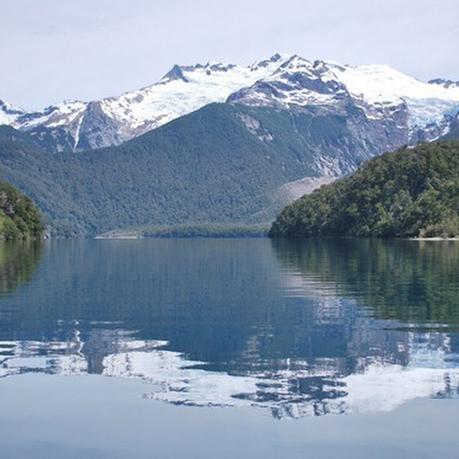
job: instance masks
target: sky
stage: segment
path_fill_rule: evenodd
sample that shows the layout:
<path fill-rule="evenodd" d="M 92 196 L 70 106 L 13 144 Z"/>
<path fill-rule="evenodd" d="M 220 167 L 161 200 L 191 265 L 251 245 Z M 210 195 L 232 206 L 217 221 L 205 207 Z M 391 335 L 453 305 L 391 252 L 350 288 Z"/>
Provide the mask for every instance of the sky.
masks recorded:
<path fill-rule="evenodd" d="M 114 96 L 152 84 L 164 75 L 175 64 L 205 63 L 210 60 L 246 64 L 266 58 L 277 52 L 300 55 L 305 58 L 330 60 L 350 64 L 385 64 L 423 80 L 441 76 L 459 81 L 459 0 L 275 0 L 73 0 L 15 0 L 2 2 L 0 10 L 0 99 L 27 109 L 37 109 L 68 99 L 91 100 Z"/>

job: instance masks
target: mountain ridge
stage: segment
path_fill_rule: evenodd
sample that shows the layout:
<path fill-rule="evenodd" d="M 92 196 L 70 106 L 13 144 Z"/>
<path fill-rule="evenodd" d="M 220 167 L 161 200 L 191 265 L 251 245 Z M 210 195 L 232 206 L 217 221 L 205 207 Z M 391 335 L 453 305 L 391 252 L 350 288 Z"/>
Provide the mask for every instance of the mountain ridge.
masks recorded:
<path fill-rule="evenodd" d="M 431 140 L 446 135 L 450 128 L 451 120 L 459 111 L 459 86 L 450 80 L 434 79 L 427 83 L 415 79 L 384 65 L 367 65 L 353 66 L 318 60 L 311 61 L 296 55 L 276 55 L 248 66 L 210 62 L 206 64 L 175 66 L 156 83 L 121 95 L 88 102 L 69 101 L 48 107 L 40 112 L 28 112 L 14 107 L 10 104 L 0 103 L 0 124 L 5 124 L 30 133 L 42 147 L 52 151 L 81 151 L 119 144 L 214 102 L 226 102 L 247 105 L 277 105 L 287 110 L 303 107 L 335 107 L 339 111 L 343 99 L 350 99 L 355 106 L 360 106 L 368 118 L 391 118 L 399 112 L 405 113 L 401 124 L 406 131 L 407 143 L 415 143 L 420 140 Z"/>
<path fill-rule="evenodd" d="M 362 162 L 379 153 L 382 145 L 400 140 L 387 135 L 378 121 L 368 121 L 358 109 L 350 117 L 338 116 L 332 112 L 303 111 L 298 113 L 264 107 L 250 107 L 222 103 L 209 105 L 120 145 L 71 154 L 64 152 L 51 153 L 41 148 L 29 134 L 10 127 L 0 127 L 0 175 L 34 198 L 58 234 L 94 236 L 107 231 L 128 226 L 203 223 L 263 223 L 271 221 L 284 205 L 323 182 L 353 170 Z"/>
<path fill-rule="evenodd" d="M 213 62 L 191 66 L 175 66 L 156 84 L 122 96 L 87 103 L 71 102 L 80 115 L 67 126 L 65 119 L 75 116 L 70 106 L 48 107 L 44 113 L 51 125 L 40 124 L 40 114 L 29 114 L 25 128 L 0 127 L 0 174 L 15 186 L 35 199 L 55 234 L 92 236 L 120 228 L 148 225 L 254 224 L 271 222 L 283 206 L 319 185 L 353 172 L 364 162 L 380 154 L 406 145 L 457 136 L 459 113 L 459 88 L 441 83 L 423 83 L 385 66 L 348 66 L 326 61 L 308 61 L 300 56 L 277 55 L 248 67 Z M 139 109 L 137 118 L 128 110 L 119 117 L 106 115 L 109 105 L 130 107 L 132 103 Z M 9 104 L 0 103 L 0 116 L 19 117 L 21 113 Z M 135 120 L 136 125 L 125 124 L 126 119 Z M 155 127 L 146 121 L 147 114 Z M 149 111 L 153 102 L 155 113 Z M 208 103 L 215 98 L 221 101 Z"/>

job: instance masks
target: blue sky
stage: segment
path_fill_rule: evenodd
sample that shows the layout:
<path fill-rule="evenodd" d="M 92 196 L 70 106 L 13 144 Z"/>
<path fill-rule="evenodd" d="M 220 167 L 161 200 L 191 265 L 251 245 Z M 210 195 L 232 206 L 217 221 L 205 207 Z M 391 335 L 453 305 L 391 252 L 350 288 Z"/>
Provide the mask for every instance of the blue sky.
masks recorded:
<path fill-rule="evenodd" d="M 329 59 L 344 63 L 385 63 L 421 79 L 428 79 L 439 76 L 459 80 L 459 2 L 455 0 L 319 0 L 260 1 L 182 0 L 83 0 L 73 1 L 51 0 L 14 0 L 1 6 L 0 49 L 0 99 L 28 108 L 38 108 L 67 99 L 89 100 L 114 95 L 153 83 L 170 69 L 173 64 L 189 64 L 211 60 L 247 64 L 279 52 L 297 54 L 310 59 Z"/>

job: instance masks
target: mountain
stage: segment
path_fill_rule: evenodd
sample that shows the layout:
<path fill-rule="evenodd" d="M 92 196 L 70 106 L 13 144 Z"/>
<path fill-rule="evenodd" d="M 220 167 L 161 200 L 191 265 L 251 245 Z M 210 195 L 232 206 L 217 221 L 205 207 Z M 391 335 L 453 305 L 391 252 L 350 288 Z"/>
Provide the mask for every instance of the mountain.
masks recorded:
<path fill-rule="evenodd" d="M 70 154 L 63 152 L 50 153 L 39 146 L 33 136 L 9 127 L 0 128 L 0 175 L 34 198 L 55 230 L 66 235 L 95 235 L 114 229 L 140 225 L 200 223 L 255 223 L 271 221 L 282 207 L 318 185 L 332 180 L 334 174 L 351 172 L 362 162 L 379 153 L 382 145 L 391 145 L 396 140 L 386 133 L 377 120 L 369 120 L 362 111 L 349 109 L 349 113 L 338 115 L 333 112 L 309 110 L 296 113 L 265 107 L 252 107 L 226 103 L 209 105 L 118 146 Z"/>
<path fill-rule="evenodd" d="M 459 86 L 441 80 L 424 83 L 385 66 L 351 66 L 322 61 L 309 61 L 298 56 L 277 55 L 248 67 L 213 63 L 191 66 L 176 66 L 156 84 L 120 97 L 88 102 L 66 102 L 35 113 L 26 112 L 4 102 L 0 102 L 0 122 L 9 126 L 0 127 L 0 176 L 34 199 L 54 231 L 59 234 L 92 236 L 127 227 L 160 225 L 247 224 L 271 222 L 284 206 L 320 185 L 356 170 L 360 164 L 386 151 L 391 151 L 403 145 L 456 135 L 459 107 Z"/>
<path fill-rule="evenodd" d="M 438 78 L 425 83 L 383 65 L 349 66 L 326 61 L 310 61 L 297 56 L 276 55 L 246 67 L 230 64 L 212 63 L 189 66 L 175 66 L 158 82 L 150 86 L 115 97 L 90 102 L 68 101 L 48 107 L 38 112 L 29 112 L 0 101 L 0 123 L 28 132 L 42 147 L 51 151 L 83 151 L 122 143 L 214 102 L 222 102 L 250 106 L 268 106 L 280 110 L 297 111 L 306 107 L 310 110 L 333 112 L 340 116 L 346 113 L 347 106 L 362 111 L 369 120 L 387 121 L 386 130 L 394 130 L 391 134 L 399 138 L 398 145 L 433 140 L 449 132 L 452 119 L 459 111 L 459 85 L 455 82 Z M 381 145 L 381 152 L 391 146 Z"/>
<path fill-rule="evenodd" d="M 404 147 L 394 153 L 387 153 L 371 160 L 349 176 L 322 187 L 285 208 L 273 224 L 269 235 L 276 237 L 359 236 L 400 237 L 446 237 L 459 236 L 459 141 L 442 142 L 425 143 L 413 148 Z"/>
<path fill-rule="evenodd" d="M 79 101 L 66 101 L 59 104 L 50 106 L 39 112 L 29 112 L 0 101 L 0 123 L 28 132 L 45 148 L 54 151 L 80 151 L 119 144 L 140 135 L 213 102 L 224 102 L 231 93 L 243 87 L 252 85 L 257 80 L 271 74 L 284 58 L 277 53 L 269 59 L 261 61 L 247 67 L 230 64 L 211 62 L 204 65 L 182 66 L 175 65 L 163 78 L 153 85 L 115 97 L 106 98 L 98 101 L 83 102 Z"/>
<path fill-rule="evenodd" d="M 438 84 L 437 80 L 426 84 L 384 65 L 373 65 L 351 66 L 316 60 L 312 62 L 297 56 L 293 56 L 283 62 L 270 77 L 260 80 L 250 87 L 242 89 L 229 97 L 229 102 L 255 106 L 269 106 L 287 110 L 296 110 L 313 107 L 326 109 L 342 113 L 346 106 L 363 111 L 367 118 L 388 123 L 387 128 L 392 130 L 402 140 L 399 144 L 432 140 L 448 132 L 453 118 L 459 111 L 459 84 Z"/>
<path fill-rule="evenodd" d="M 435 78 L 437 79 L 432 79 L 427 82 L 431 84 L 436 84 L 442 86 L 446 88 L 453 87 L 459 87 L 459 80 L 457 81 L 453 81 L 448 79 L 440 78 Z"/>
<path fill-rule="evenodd" d="M 450 125 L 450 129 L 449 130 L 446 134 L 441 137 L 441 140 L 448 140 L 459 139 L 459 112 L 453 119 Z"/>
<path fill-rule="evenodd" d="M 362 163 L 383 151 L 398 147 L 404 140 L 402 133 L 396 135 L 397 127 L 388 128 L 390 120 L 369 118 L 349 100 L 343 100 L 341 114 L 334 109 L 311 107 L 288 110 L 270 106 L 250 106 L 232 103 L 211 104 L 118 146 L 69 154 L 65 152 L 51 153 L 40 146 L 35 137 L 9 127 L 0 128 L 0 176 L 33 198 L 48 219 L 48 223 L 56 234 L 68 236 L 93 236 L 116 229 L 146 225 L 257 223 L 271 222 L 284 206 L 320 185 L 329 182 L 340 175 L 351 173 Z"/>
<path fill-rule="evenodd" d="M 280 207 L 271 208 L 275 199 L 269 194 L 288 181 L 305 173 L 304 166 L 297 170 L 290 153 L 275 150 L 250 133 L 238 116 L 238 111 L 230 105 L 218 104 L 208 106 L 119 146 L 69 155 L 65 152 L 52 154 L 38 147 L 30 135 L 6 127 L 0 128 L 0 175 L 32 196 L 48 218 L 51 225 L 64 235 L 94 235 L 116 228 L 154 223 L 167 224 L 194 222 L 245 222 L 270 221 Z"/>

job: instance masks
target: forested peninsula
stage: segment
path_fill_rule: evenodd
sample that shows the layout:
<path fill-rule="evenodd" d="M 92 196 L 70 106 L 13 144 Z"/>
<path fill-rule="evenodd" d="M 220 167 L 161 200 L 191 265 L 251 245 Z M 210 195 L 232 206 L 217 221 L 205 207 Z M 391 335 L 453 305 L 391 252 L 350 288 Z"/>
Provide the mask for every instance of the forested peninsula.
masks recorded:
<path fill-rule="evenodd" d="M 356 172 L 321 188 L 301 198 L 285 208 L 274 222 L 269 233 L 271 237 L 301 238 L 314 237 L 459 237 L 459 141 L 438 141 L 411 147 L 403 147 L 396 151 L 378 156 L 362 165 Z"/>

